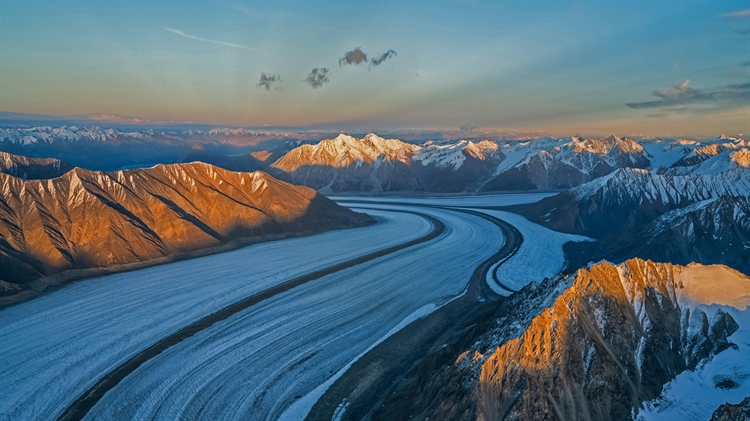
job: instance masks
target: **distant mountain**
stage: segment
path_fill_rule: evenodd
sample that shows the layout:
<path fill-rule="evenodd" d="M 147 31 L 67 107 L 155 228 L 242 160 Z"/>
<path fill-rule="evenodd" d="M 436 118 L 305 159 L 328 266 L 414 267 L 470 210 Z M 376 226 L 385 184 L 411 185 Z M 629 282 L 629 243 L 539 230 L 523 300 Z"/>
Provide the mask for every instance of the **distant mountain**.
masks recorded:
<path fill-rule="evenodd" d="M 685 371 L 695 369 L 718 354 L 734 352 L 730 337 L 740 328 L 734 315 L 750 304 L 750 278 L 724 266 L 676 265 L 634 259 L 617 266 L 604 262 L 579 271 L 573 275 L 531 284 L 499 304 L 498 311 L 452 345 L 436 350 L 421 361 L 392 392 L 373 414 L 374 420 L 416 417 L 423 419 L 486 420 L 630 420 L 637 416 L 642 403 L 661 396 L 663 386 Z M 705 278 L 712 279 L 713 287 L 705 286 Z"/>
<path fill-rule="evenodd" d="M 26 285 L 35 278 L 72 269 L 101 268 L 148 261 L 191 251 L 224 245 L 234 240 L 241 243 L 308 234 L 334 229 L 366 225 L 373 222 L 367 215 L 356 213 L 337 205 L 309 188 L 290 185 L 261 172 L 247 173 L 232 172 L 202 163 L 162 165 L 147 169 L 103 173 L 76 168 L 57 178 L 46 180 L 24 180 L 0 173 L 0 265 L 2 282 Z"/>
<path fill-rule="evenodd" d="M 293 149 L 273 163 L 274 175 L 324 191 L 340 192 L 425 191 L 458 192 L 475 189 L 494 169 L 502 159 L 498 146 L 488 141 L 476 143 L 465 141 L 438 144 L 431 142 L 419 146 L 394 139 L 384 139 L 371 133 L 360 140 L 343 134 L 336 138 L 324 140 L 317 144 L 305 144 Z"/>
<path fill-rule="evenodd" d="M 96 170 L 114 170 L 128 168 L 148 167 L 160 163 L 171 163 L 188 154 L 192 146 L 198 144 L 229 155 L 246 154 L 254 149 L 269 148 L 275 149 L 281 147 L 290 140 L 288 133 L 269 131 L 255 131 L 240 129 L 220 129 L 204 130 L 194 129 L 177 132 L 150 129 L 127 131 L 111 128 L 67 126 L 52 127 L 48 126 L 33 127 L 0 128 L 0 150 L 17 155 L 52 157 L 69 162 L 73 165 Z"/>
<path fill-rule="evenodd" d="M 524 160 L 498 174 L 484 184 L 482 188 L 483 192 L 502 191 L 517 191 L 563 189 L 579 185 L 591 179 L 589 175 L 569 164 L 563 162 L 550 152 L 543 150 L 536 154 L 527 156 Z"/>
<path fill-rule="evenodd" d="M 643 169 L 663 175 L 713 174 L 732 166 L 732 157 L 748 149 L 748 141 L 723 136 L 708 142 L 673 139 L 647 139 L 637 141 L 612 135 L 602 139 L 544 137 L 539 139 L 511 141 L 444 140 L 413 143 L 368 134 L 362 138 L 343 135 L 318 141 L 323 132 L 291 132 L 279 130 L 253 130 L 241 128 L 226 128 L 175 130 L 154 129 L 124 130 L 73 126 L 0 128 L 0 150 L 19 155 L 56 158 L 84 168 L 107 171 L 147 167 L 160 163 L 205 162 L 227 169 L 245 171 L 266 170 L 276 177 L 327 192 L 411 192 L 476 193 L 508 191 L 555 190 L 571 188 L 625 168 Z"/>
<path fill-rule="evenodd" d="M 711 174 L 722 172 L 735 167 L 750 167 L 750 150 L 746 141 L 743 142 L 723 144 L 714 144 L 696 149 L 685 157 L 668 168 L 661 169 L 658 173 L 668 175 Z"/>
<path fill-rule="evenodd" d="M 438 143 L 428 142 L 420 147 L 413 157 L 415 172 L 420 182 L 416 190 L 435 192 L 476 192 L 492 174 L 505 157 L 496 143 L 485 140 L 475 143 L 471 141 L 462 140 L 457 142 L 436 144 Z"/>
<path fill-rule="evenodd" d="M 648 223 L 667 212 L 699 202 L 724 196 L 750 196 L 750 168 L 739 165 L 717 174 L 674 176 L 660 175 L 637 169 L 620 169 L 608 175 L 542 200 L 533 204 L 516 206 L 511 208 L 536 222 L 558 231 L 573 233 L 599 238 L 618 233 L 644 223 Z"/>
<path fill-rule="evenodd" d="M 584 139 L 577 137 L 565 140 L 546 138 L 534 141 L 507 143 L 501 149 L 509 158 L 497 168 L 493 178 L 484 184 L 482 191 L 514 190 L 560 189 L 573 187 L 596 178 L 610 173 L 619 168 L 648 168 L 651 157 L 640 144 L 626 137 L 622 139 L 613 135 L 604 139 Z"/>
<path fill-rule="evenodd" d="M 59 177 L 74 167 L 63 161 L 50 158 L 36 158 L 14 155 L 3 152 L 0 152 L 0 172 L 24 179 L 43 179 Z"/>

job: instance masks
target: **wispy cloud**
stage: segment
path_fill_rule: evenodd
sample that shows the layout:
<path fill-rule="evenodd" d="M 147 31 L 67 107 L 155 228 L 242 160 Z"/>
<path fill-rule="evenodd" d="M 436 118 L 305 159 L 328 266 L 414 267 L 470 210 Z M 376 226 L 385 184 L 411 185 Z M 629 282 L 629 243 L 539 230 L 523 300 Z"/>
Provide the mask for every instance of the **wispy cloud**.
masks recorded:
<path fill-rule="evenodd" d="M 721 17 L 728 18 L 732 18 L 736 19 L 741 18 L 745 18 L 750 17 L 750 9 L 745 9 L 743 10 L 742 10 L 721 15 Z"/>
<path fill-rule="evenodd" d="M 243 45 L 214 40 L 203 38 L 188 34 L 179 30 L 167 27 L 163 28 L 170 32 L 183 37 L 190 39 L 221 45 L 262 53 L 265 53 L 265 51 Z"/>
<path fill-rule="evenodd" d="M 323 86 L 324 84 L 330 82 L 327 76 L 329 69 L 327 68 L 313 68 L 311 72 L 308 76 L 303 82 L 309 83 L 312 87 L 312 88 L 316 89 Z"/>
<path fill-rule="evenodd" d="M 698 105 L 707 105 L 719 108 L 733 107 L 747 105 L 750 103 L 750 83 L 735 84 L 727 85 L 717 89 L 709 90 L 696 89 L 696 88 L 689 86 L 689 79 L 680 84 L 659 89 L 652 94 L 657 97 L 657 100 L 633 103 L 626 103 L 627 106 L 634 109 L 660 109 L 672 111 L 690 111 L 695 110 L 688 107 Z"/>

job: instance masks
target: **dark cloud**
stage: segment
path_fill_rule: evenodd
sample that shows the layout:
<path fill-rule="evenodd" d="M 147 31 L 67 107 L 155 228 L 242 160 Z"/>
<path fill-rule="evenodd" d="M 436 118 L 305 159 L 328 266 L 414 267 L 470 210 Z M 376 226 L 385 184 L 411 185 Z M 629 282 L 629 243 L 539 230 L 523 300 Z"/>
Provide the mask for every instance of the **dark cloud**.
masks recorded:
<path fill-rule="evenodd" d="M 361 49 L 360 47 L 357 47 L 352 50 L 345 53 L 343 57 L 339 59 L 339 65 L 359 65 L 368 61 L 367 56 Z"/>
<path fill-rule="evenodd" d="M 727 85 L 721 88 L 713 90 L 700 90 L 689 86 L 689 79 L 681 84 L 659 89 L 652 93 L 659 99 L 652 101 L 634 103 L 625 103 L 629 107 L 635 109 L 670 108 L 673 112 L 678 106 L 704 104 L 713 105 L 724 107 L 750 104 L 750 83 Z"/>
<path fill-rule="evenodd" d="M 259 82 L 256 86 L 258 88 L 264 88 L 269 91 L 273 86 L 275 90 L 280 88 L 274 85 L 282 83 L 280 75 L 274 75 L 262 73 Z"/>
<path fill-rule="evenodd" d="M 391 49 L 376 58 L 372 59 L 370 63 L 370 66 L 378 66 L 387 60 L 398 55 L 396 53 L 394 50 Z"/>
<path fill-rule="evenodd" d="M 313 68 L 310 73 L 304 81 L 305 82 L 310 84 L 314 88 L 318 88 L 323 86 L 324 84 L 330 82 L 327 76 L 329 69 L 327 68 Z"/>
<path fill-rule="evenodd" d="M 750 67 L 750 61 L 742 63 L 739 65 L 742 67 Z"/>

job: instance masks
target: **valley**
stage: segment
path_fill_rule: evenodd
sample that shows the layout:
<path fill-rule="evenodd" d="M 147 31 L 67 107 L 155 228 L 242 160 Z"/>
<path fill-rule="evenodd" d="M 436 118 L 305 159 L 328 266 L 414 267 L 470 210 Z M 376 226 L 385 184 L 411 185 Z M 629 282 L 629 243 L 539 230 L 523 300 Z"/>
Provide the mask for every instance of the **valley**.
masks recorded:
<path fill-rule="evenodd" d="M 152 1 L 0 0 L 0 421 L 750 421 L 750 0 L 564 1 Z"/>
<path fill-rule="evenodd" d="M 0 347 L 1 385 L 7 392 L 0 401 L 0 414 L 9 419 L 288 419 L 537 419 L 652 417 L 680 410 L 673 404 L 692 382 L 718 375 L 734 386 L 711 393 L 695 409 L 705 415 L 724 398 L 739 402 L 750 368 L 736 360 L 746 354 L 747 316 L 743 293 L 749 286 L 747 255 L 750 182 L 745 140 L 723 139 L 674 154 L 671 142 L 657 159 L 654 146 L 617 138 L 598 140 L 542 140 L 530 151 L 488 141 L 414 145 L 372 135 L 358 139 L 342 135 L 332 140 L 289 148 L 270 166 L 259 165 L 264 154 L 218 162 L 229 167 L 251 162 L 256 172 L 235 172 L 201 162 L 179 163 L 107 173 L 74 168 L 61 161 L 3 154 L 0 258 L 5 309 L 0 307 L 0 337 L 11 346 Z M 533 180 L 556 180 L 571 188 L 551 192 L 547 183 L 516 193 L 471 195 L 493 180 L 543 169 Z M 681 273 L 705 273 L 729 270 L 724 287 L 738 297 L 723 302 Z M 459 183 L 427 195 L 421 177 Z M 592 180 L 559 168 L 563 161 L 588 170 Z M 610 331 L 610 318 L 620 318 L 622 327 Z M 671 342 L 669 354 L 661 354 L 658 345 Z M 722 370 L 714 361 L 725 361 L 732 370 Z M 329 164 L 299 165 L 324 158 Z"/>
<path fill-rule="evenodd" d="M 181 411 L 221 411 L 222 405 L 213 410 L 196 401 L 194 409 L 168 410 L 171 399 L 190 400 L 193 392 L 183 396 L 151 384 L 147 373 L 171 372 L 176 384 L 185 384 L 185 392 L 213 388 L 215 368 L 249 364 L 256 368 L 245 372 L 256 381 L 240 377 L 232 388 L 224 388 L 228 400 L 235 394 L 258 394 L 252 401 L 243 399 L 237 414 L 261 411 L 270 419 L 276 418 L 299 396 L 305 396 L 400 324 L 428 314 L 465 292 L 474 268 L 501 249 L 504 238 L 496 225 L 475 215 L 435 208 L 410 206 L 358 205 L 382 222 L 370 227 L 256 245 L 234 251 L 71 284 L 29 302 L 0 311 L 3 338 L 24 335 L 23 345 L 2 350 L 2 362 L 13 375 L 3 377 L 3 388 L 16 391 L 4 398 L 2 412 L 15 416 L 58 417 L 99 378 L 155 342 L 206 315 L 287 280 L 356 257 L 427 235 L 435 227 L 418 213 L 428 215 L 446 224 L 444 231 L 435 239 L 321 277 L 291 290 L 275 295 L 197 333 L 154 357 L 127 376 L 91 408 L 87 416 L 110 418 L 124 410 L 116 397 L 147 393 L 163 405 L 130 407 L 127 418 L 159 415 L 178 417 L 199 413 Z M 187 354 L 197 364 L 174 373 L 172 354 L 182 360 Z M 107 312 L 109 323 L 94 330 L 87 327 L 100 322 L 99 311 Z M 69 331 L 51 343 L 46 332 Z M 263 385 L 248 391 L 244 385 L 258 381 Z M 278 252 L 293 245 L 294 255 Z M 485 286 L 482 300 L 493 299 Z M 37 326 L 38 334 L 30 334 L 30 326 Z M 135 315 L 130 310 L 136 302 L 139 310 Z M 232 378 L 238 373 L 222 370 Z M 471 302 L 481 298 L 472 294 Z M 316 317 L 298 317 L 310 313 Z"/>

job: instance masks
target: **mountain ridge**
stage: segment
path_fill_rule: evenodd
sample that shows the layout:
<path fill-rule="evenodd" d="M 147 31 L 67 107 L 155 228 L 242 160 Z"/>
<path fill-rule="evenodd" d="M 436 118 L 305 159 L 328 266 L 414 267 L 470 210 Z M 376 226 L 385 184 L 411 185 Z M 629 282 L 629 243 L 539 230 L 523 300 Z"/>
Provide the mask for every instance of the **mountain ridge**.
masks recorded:
<path fill-rule="evenodd" d="M 148 169 L 118 171 L 107 173 L 75 168 L 59 177 L 45 180 L 24 180 L 0 173 L 0 265 L 4 268 L 1 280 L 23 286 L 35 279 L 73 269 L 94 269 L 143 262 L 225 245 L 235 240 L 250 239 L 258 241 L 366 225 L 373 222 L 368 216 L 340 207 L 311 189 L 279 181 L 264 172 L 244 173 L 232 172 L 203 163 L 159 165 Z"/>

